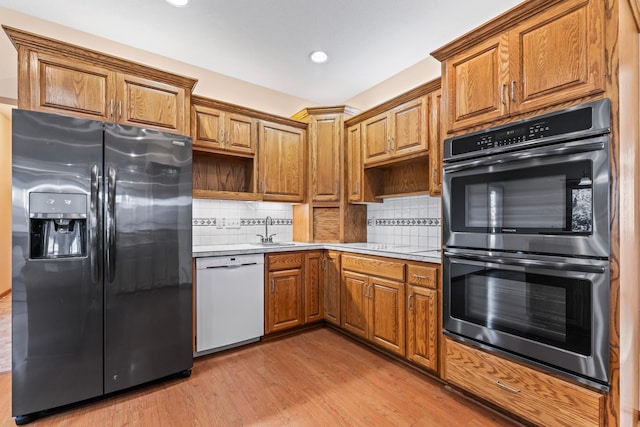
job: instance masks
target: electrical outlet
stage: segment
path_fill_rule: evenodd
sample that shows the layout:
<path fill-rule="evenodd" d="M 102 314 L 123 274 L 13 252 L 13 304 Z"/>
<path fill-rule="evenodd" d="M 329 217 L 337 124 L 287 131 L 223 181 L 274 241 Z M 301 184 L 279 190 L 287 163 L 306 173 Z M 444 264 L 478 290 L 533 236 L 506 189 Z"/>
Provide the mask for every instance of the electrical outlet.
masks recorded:
<path fill-rule="evenodd" d="M 226 220 L 226 224 L 225 228 L 228 229 L 240 229 L 240 219 L 238 218 L 227 218 Z"/>

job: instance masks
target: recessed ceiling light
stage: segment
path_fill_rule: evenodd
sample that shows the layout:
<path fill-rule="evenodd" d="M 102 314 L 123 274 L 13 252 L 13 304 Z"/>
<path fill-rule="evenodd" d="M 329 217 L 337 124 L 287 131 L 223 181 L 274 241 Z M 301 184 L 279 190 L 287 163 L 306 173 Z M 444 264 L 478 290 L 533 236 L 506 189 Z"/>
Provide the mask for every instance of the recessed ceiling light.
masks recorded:
<path fill-rule="evenodd" d="M 309 56 L 312 62 L 317 63 L 323 63 L 327 61 L 328 60 L 328 56 L 326 52 L 319 50 L 311 52 Z"/>
<path fill-rule="evenodd" d="M 183 7 L 187 5 L 189 1 L 190 0 L 166 0 L 167 2 L 173 6 L 178 7 Z"/>

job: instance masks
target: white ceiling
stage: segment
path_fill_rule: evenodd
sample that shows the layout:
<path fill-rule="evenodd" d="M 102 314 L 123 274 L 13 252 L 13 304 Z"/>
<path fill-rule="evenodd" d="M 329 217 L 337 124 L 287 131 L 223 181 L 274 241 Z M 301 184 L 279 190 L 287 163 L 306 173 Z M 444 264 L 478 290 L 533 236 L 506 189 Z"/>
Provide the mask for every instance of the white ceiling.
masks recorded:
<path fill-rule="evenodd" d="M 0 0 L 0 6 L 79 30 L 305 99 L 321 105 L 337 105 L 428 57 L 430 52 L 516 5 L 520 0 L 217 0 L 193 0 L 184 8 L 173 8 L 163 0 Z M 329 55 L 329 61 L 324 64 L 312 64 L 307 55 L 315 49 L 324 49 Z"/>

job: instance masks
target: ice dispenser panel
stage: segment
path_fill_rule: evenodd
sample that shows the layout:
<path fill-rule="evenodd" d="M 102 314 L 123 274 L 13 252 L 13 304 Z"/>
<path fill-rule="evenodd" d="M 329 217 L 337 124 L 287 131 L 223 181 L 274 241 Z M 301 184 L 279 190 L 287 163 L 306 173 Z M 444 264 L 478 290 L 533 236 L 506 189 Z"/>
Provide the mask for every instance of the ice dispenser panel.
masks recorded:
<path fill-rule="evenodd" d="M 81 257 L 86 256 L 87 240 L 87 199 L 85 194 L 73 193 L 34 193 L 29 194 L 30 239 L 31 259 L 46 258 L 73 257 Z"/>

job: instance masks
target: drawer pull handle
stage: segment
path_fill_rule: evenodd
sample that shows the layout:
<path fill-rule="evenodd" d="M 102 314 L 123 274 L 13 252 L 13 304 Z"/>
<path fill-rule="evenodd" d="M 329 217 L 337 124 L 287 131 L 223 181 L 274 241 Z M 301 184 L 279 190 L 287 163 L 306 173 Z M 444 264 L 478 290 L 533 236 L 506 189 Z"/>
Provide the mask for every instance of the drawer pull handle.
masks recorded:
<path fill-rule="evenodd" d="M 413 276 L 414 278 L 419 279 L 428 279 L 428 276 L 420 275 L 414 273 Z"/>
<path fill-rule="evenodd" d="M 498 379 L 495 384 L 498 385 L 498 386 L 513 393 L 520 393 L 520 390 L 506 385 L 501 383 Z"/>

